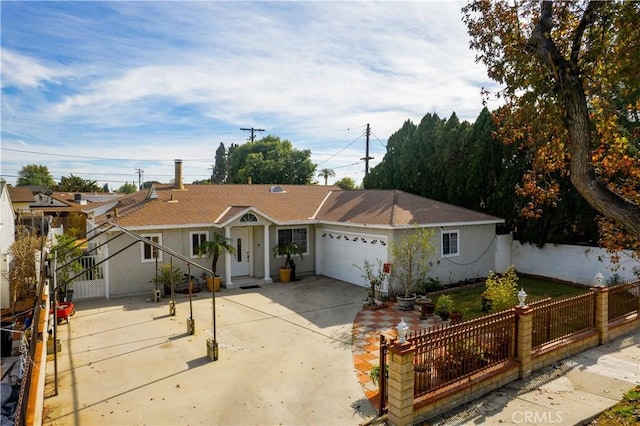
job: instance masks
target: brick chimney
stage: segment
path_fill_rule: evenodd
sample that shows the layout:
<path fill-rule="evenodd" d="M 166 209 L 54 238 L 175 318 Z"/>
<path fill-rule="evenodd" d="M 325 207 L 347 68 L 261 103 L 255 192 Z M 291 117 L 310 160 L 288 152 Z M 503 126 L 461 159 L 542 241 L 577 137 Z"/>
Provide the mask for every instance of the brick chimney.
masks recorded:
<path fill-rule="evenodd" d="M 175 162 L 175 170 L 174 187 L 177 189 L 183 190 L 184 189 L 183 180 L 182 165 L 182 161 L 181 159 L 177 159 L 173 162 Z"/>

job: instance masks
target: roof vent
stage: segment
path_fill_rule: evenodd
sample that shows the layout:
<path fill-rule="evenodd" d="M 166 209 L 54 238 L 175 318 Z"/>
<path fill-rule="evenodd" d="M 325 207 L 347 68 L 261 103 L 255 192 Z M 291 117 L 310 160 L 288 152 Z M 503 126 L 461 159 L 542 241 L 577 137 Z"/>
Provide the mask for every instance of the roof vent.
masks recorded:
<path fill-rule="evenodd" d="M 286 192 L 281 186 L 277 186 L 277 185 L 275 186 L 271 186 L 270 188 L 270 192 L 273 193 L 286 193 Z"/>

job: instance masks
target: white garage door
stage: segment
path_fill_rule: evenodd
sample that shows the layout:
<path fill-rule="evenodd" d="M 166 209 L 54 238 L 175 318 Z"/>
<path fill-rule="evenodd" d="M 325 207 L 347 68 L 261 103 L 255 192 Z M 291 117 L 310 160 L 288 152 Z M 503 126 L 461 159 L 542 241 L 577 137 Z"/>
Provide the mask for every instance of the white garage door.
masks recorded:
<path fill-rule="evenodd" d="M 362 277 L 363 271 L 355 267 L 354 263 L 362 268 L 366 259 L 375 265 L 373 272 L 377 272 L 377 259 L 381 259 L 383 263 L 387 261 L 387 241 L 386 236 L 352 233 L 333 230 L 323 230 L 319 233 L 321 273 L 326 276 L 354 284 L 367 287 L 369 286 Z"/>

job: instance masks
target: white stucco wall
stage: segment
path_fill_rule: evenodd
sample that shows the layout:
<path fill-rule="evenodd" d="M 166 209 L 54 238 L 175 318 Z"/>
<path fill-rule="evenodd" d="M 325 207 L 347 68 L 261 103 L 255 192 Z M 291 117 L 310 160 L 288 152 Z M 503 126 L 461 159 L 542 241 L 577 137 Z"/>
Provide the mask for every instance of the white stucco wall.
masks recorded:
<path fill-rule="evenodd" d="M 0 308 L 5 309 L 10 307 L 10 284 L 7 276 L 12 258 L 9 251 L 14 241 L 15 235 L 15 217 L 6 186 L 3 186 L 0 190 Z"/>
<path fill-rule="evenodd" d="M 610 256 L 605 249 L 581 246 L 547 244 L 540 249 L 534 245 L 522 244 L 518 241 L 513 241 L 511 248 L 511 254 L 514 266 L 518 272 L 537 275 L 587 285 L 595 284 L 595 275 L 600 271 L 604 277 L 605 281 L 616 273 L 624 280 L 634 280 L 633 267 L 640 267 L 640 262 L 632 259 L 630 252 L 624 252 L 621 259 L 618 270 L 613 271 Z"/>

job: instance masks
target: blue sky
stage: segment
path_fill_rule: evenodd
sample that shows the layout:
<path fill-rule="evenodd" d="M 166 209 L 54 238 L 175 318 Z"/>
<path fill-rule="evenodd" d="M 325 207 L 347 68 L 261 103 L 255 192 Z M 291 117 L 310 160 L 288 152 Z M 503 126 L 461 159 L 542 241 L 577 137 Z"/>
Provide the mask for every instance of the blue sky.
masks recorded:
<path fill-rule="evenodd" d="M 289 140 L 296 149 L 311 149 L 313 163 L 336 171 L 329 183 L 347 176 L 360 183 L 364 176 L 365 126 L 371 124 L 370 168 L 383 158 L 387 139 L 409 118 L 416 123 L 429 111 L 448 118 L 454 110 L 461 119 L 474 121 L 482 108 L 481 87 L 494 88 L 483 67 L 475 62 L 460 10 L 464 3 L 449 1 L 378 2 L 308 1 L 286 2 L 203 1 L 159 2 L 144 1 L 92 2 L 1 2 L 1 66 L 2 102 L 0 175 L 12 185 L 23 164 L 46 164 L 56 181 L 71 174 L 116 188 L 127 182 L 137 182 L 136 169 L 144 169 L 144 180 L 171 181 L 174 159 L 183 159 L 185 183 L 209 177 L 218 144 L 244 143 L 250 135 L 239 128 L 265 128 L 258 138 L 270 134 Z"/>

